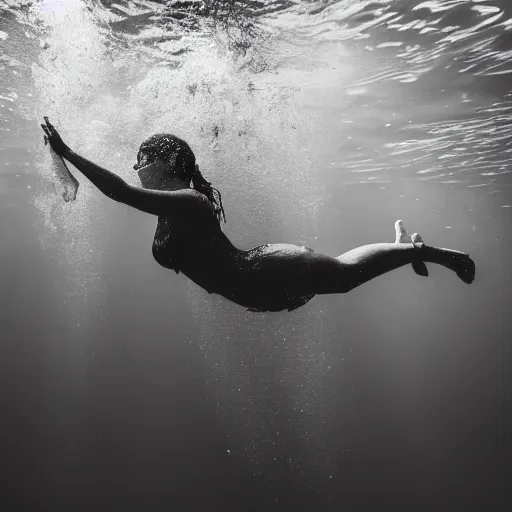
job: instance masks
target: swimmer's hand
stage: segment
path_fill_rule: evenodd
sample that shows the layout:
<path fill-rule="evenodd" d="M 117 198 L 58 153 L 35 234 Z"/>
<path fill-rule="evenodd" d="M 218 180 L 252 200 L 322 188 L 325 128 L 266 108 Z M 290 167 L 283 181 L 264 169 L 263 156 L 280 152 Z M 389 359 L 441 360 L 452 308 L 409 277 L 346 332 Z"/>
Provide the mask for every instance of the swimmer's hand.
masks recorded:
<path fill-rule="evenodd" d="M 48 117 L 44 117 L 45 123 L 40 125 L 45 133 L 44 142 L 45 140 L 45 146 L 48 142 L 51 147 L 56 154 L 64 158 L 70 149 L 63 141 L 61 137 L 53 125 L 49 121 Z"/>

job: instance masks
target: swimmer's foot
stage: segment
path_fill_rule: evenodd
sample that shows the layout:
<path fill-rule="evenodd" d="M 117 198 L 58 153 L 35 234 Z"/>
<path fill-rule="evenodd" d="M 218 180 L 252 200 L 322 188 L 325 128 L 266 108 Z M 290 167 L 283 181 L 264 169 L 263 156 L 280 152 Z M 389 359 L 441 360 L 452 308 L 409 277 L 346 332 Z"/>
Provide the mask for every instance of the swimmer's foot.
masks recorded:
<path fill-rule="evenodd" d="M 420 235 L 416 233 L 409 235 L 404 226 L 402 221 L 398 220 L 395 224 L 395 228 L 396 236 L 395 243 L 405 244 L 412 243 L 418 250 L 419 258 L 412 263 L 413 268 L 417 274 L 424 276 L 428 276 L 428 271 L 424 262 L 430 262 L 442 265 L 455 272 L 460 279 L 466 284 L 470 284 L 474 281 L 475 275 L 475 264 L 468 254 L 464 252 L 448 249 L 438 248 L 426 245 Z"/>
<path fill-rule="evenodd" d="M 476 270 L 474 262 L 467 253 L 446 249 L 438 249 L 444 253 L 443 258 L 447 260 L 443 265 L 453 270 L 462 281 L 467 284 L 471 284 L 475 277 L 475 272 Z"/>
<path fill-rule="evenodd" d="M 412 243 L 415 247 L 420 248 L 423 244 L 423 240 L 421 236 L 417 233 L 410 235 L 407 231 L 404 226 L 403 221 L 397 220 L 395 224 L 395 235 L 396 233 L 395 243 Z"/>
<path fill-rule="evenodd" d="M 422 237 L 417 233 L 410 235 L 406 230 L 402 221 L 398 220 L 395 224 L 395 232 L 396 234 L 395 243 L 400 244 L 407 244 L 411 243 L 416 249 L 421 249 L 424 245 Z M 428 277 L 429 273 L 425 263 L 419 259 L 412 262 L 413 269 L 417 274 L 421 276 Z"/>

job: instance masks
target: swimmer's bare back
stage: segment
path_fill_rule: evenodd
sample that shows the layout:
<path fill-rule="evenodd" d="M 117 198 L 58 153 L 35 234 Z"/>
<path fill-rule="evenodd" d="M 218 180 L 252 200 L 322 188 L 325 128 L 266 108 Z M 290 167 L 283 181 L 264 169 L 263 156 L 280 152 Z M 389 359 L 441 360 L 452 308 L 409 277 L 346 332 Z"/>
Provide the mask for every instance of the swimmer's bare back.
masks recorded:
<path fill-rule="evenodd" d="M 158 217 L 158 226 L 153 247 L 153 253 L 158 263 L 165 267 L 179 270 L 210 293 L 217 293 L 253 311 L 271 311 L 292 310 L 305 304 L 316 294 L 345 293 L 374 278 L 410 263 L 416 273 L 425 276 L 429 274 L 424 262 L 434 263 L 452 270 L 464 282 L 469 284 L 474 280 L 475 266 L 468 254 L 459 251 L 428 246 L 418 234 L 409 235 L 400 220 L 395 223 L 395 241 L 390 243 L 378 243 L 362 246 L 334 258 L 303 247 L 287 244 L 268 244 L 246 251 L 237 249 L 223 233 L 215 217 L 214 207 L 204 195 L 186 185 L 169 185 L 174 190 L 157 190 L 132 186 L 116 175 L 73 152 L 62 140 L 55 129 L 45 117 L 45 124 L 41 125 L 53 150 L 71 163 L 103 193 L 114 200 Z"/>

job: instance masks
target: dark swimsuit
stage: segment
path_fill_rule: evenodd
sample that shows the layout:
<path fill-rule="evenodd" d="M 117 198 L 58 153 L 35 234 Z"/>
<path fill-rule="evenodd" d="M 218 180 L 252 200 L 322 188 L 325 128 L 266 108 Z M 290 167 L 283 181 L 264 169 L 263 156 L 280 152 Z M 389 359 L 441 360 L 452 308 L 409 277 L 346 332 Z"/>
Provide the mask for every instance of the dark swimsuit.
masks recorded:
<path fill-rule="evenodd" d="M 178 273 L 187 267 L 187 262 L 199 255 L 201 262 L 195 262 L 199 266 L 206 266 L 205 275 L 216 275 L 214 279 L 202 279 L 197 283 L 210 293 L 218 293 L 256 312 L 291 310 L 301 307 L 314 297 L 314 294 L 299 296 L 287 294 L 284 289 L 272 289 L 273 280 L 266 270 L 266 254 L 270 251 L 271 244 L 266 244 L 246 251 L 235 248 L 228 240 L 220 229 L 215 229 L 212 238 L 206 244 L 202 242 L 200 247 L 194 247 L 198 241 L 196 236 L 192 239 L 186 235 L 194 231 L 186 226 L 182 232 L 181 227 L 173 226 L 169 219 L 160 217 L 154 239 L 152 251 L 155 259 L 160 265 Z M 223 256 L 218 258 L 219 253 Z"/>
<path fill-rule="evenodd" d="M 177 273 L 179 273 L 180 267 L 180 262 L 183 258 L 183 251 L 179 249 L 184 246 L 180 242 L 180 237 L 174 232 L 168 219 L 160 217 L 158 221 L 157 229 L 154 238 L 152 252 L 155 259 L 161 266 L 173 270 Z"/>

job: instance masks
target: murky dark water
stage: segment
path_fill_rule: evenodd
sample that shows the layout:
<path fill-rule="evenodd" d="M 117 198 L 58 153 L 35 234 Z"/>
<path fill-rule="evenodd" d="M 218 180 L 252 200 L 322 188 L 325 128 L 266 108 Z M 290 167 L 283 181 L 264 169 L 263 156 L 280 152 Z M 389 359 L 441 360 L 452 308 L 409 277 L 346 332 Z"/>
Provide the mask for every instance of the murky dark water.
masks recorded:
<path fill-rule="evenodd" d="M 510 439 L 511 237 L 512 200 L 510 174 L 512 87 L 512 6 L 503 1 L 419 1 L 259 2 L 240 4 L 132 1 L 0 1 L 0 231 L 2 453 L 8 479 L 2 502 L 4 510 L 118 510 L 379 511 L 509 510 L 512 502 L 508 487 Z M 239 248 L 280 241 L 304 244 L 333 255 L 366 243 L 394 240 L 393 223 L 399 217 L 430 244 L 468 251 L 477 263 L 477 279 L 469 288 L 444 269 L 431 267 L 428 280 L 403 267 L 344 296 L 321 296 L 293 313 L 255 315 L 205 292 L 156 264 L 150 250 L 156 219 L 107 200 L 79 175 L 78 200 L 66 204 L 38 124 L 44 114 L 50 116 L 73 149 L 136 184 L 132 168 L 139 143 L 152 133 L 170 130 L 188 140 L 205 175 L 222 191 L 228 220 L 225 230 Z"/>

